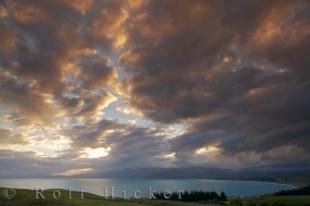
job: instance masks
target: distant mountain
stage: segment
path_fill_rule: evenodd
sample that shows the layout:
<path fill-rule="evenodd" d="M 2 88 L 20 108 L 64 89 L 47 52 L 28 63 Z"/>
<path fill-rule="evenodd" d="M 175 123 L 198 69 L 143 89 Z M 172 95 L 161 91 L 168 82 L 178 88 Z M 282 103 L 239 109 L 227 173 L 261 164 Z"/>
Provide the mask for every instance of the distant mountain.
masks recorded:
<path fill-rule="evenodd" d="M 140 168 L 134 169 L 116 170 L 94 174 L 92 175 L 96 177 L 113 178 L 142 178 L 163 179 L 171 179 L 176 178 L 180 179 L 203 178 L 207 178 L 226 177 L 231 178 L 231 170 L 213 168 L 197 167 L 189 167 L 185 168 Z"/>
<path fill-rule="evenodd" d="M 228 169 L 223 169 L 207 167 L 188 167 L 184 168 L 144 168 L 117 170 L 110 171 L 98 173 L 94 173 L 87 176 L 87 177 L 104 178 L 135 178 L 158 179 L 215 179 L 250 180 L 272 181 L 279 180 L 283 180 L 283 181 L 294 178 L 301 177 L 301 178 L 305 177 L 309 178 L 310 174 L 310 169 L 279 169 L 275 170 L 263 168 L 255 167 L 257 168 L 252 168 L 236 170 Z"/>

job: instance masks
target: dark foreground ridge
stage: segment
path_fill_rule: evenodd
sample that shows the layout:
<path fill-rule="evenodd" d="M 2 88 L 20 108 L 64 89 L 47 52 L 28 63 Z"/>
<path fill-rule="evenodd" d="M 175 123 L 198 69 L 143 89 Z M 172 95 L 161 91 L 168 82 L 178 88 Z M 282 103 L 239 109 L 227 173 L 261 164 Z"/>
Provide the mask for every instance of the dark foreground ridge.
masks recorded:
<path fill-rule="evenodd" d="M 164 200 L 182 201 L 186 202 L 190 202 L 209 201 L 226 201 L 227 199 L 227 197 L 225 193 L 223 191 L 219 196 L 219 194 L 213 191 L 209 192 L 201 191 L 189 191 L 191 192 L 186 191 L 184 192 L 174 192 L 171 194 L 167 194 L 163 192 L 159 193 L 155 193 L 154 195 L 157 199 Z"/>
<path fill-rule="evenodd" d="M 287 196 L 306 195 L 310 195 L 310 185 L 308 185 L 308 186 L 296 189 L 290 190 L 286 190 L 280 191 L 274 194 L 277 196 L 282 196 L 286 195 Z"/>

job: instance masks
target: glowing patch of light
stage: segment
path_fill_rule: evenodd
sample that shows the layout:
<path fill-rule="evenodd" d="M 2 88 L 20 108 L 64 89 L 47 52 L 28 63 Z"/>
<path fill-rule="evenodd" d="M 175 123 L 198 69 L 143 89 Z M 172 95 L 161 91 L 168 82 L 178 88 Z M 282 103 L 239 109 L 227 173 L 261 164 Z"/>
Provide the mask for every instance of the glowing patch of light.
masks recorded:
<path fill-rule="evenodd" d="M 177 153 L 174 152 L 172 153 L 170 153 L 162 155 L 161 158 L 168 159 L 174 159 L 175 158 L 175 154 Z"/>
<path fill-rule="evenodd" d="M 231 60 L 231 58 L 226 56 L 226 57 L 223 58 L 223 62 L 225 63 L 229 63 Z"/>
<path fill-rule="evenodd" d="M 63 172 L 54 174 L 54 176 L 71 176 L 83 174 L 86 174 L 94 170 L 91 168 L 83 168 L 81 169 L 70 169 Z"/>
<path fill-rule="evenodd" d="M 115 130 L 113 129 L 109 129 L 104 132 L 107 134 L 111 134 L 115 132 Z"/>
<path fill-rule="evenodd" d="M 142 112 L 139 111 L 132 107 L 128 106 L 120 106 L 115 109 L 119 112 L 121 112 L 128 115 L 131 114 L 138 116 L 143 116 Z"/>
<path fill-rule="evenodd" d="M 110 151 L 111 151 L 111 147 L 104 147 L 92 148 L 88 147 L 86 148 L 79 153 L 81 153 L 80 158 L 82 158 L 95 159 L 104 157 L 108 156 Z"/>
<path fill-rule="evenodd" d="M 115 48 L 117 48 L 121 47 L 125 44 L 127 40 L 127 36 L 124 34 L 120 34 L 118 35 L 117 35 L 115 40 L 113 44 Z"/>
<path fill-rule="evenodd" d="M 187 129 L 186 125 L 182 124 L 172 124 L 174 125 L 169 125 L 165 127 L 159 128 L 159 132 L 156 133 L 156 135 L 160 136 L 164 136 L 169 139 L 172 139 L 177 137 L 185 133 L 186 133 Z"/>
<path fill-rule="evenodd" d="M 195 153 L 199 155 L 204 154 L 210 154 L 218 152 L 220 149 L 219 147 L 213 145 L 209 145 L 211 146 L 208 146 L 197 149 Z"/>

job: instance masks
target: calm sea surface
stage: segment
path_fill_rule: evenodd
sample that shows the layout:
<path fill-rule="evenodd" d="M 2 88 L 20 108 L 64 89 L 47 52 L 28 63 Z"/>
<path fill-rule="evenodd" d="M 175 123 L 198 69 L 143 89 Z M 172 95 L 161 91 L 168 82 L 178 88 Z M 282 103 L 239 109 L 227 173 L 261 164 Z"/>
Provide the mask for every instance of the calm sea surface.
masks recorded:
<path fill-rule="evenodd" d="M 158 180 L 150 179 L 75 179 L 71 179 L 0 179 L 0 187 L 22 188 L 29 189 L 34 189 L 38 188 L 43 189 L 72 189 L 72 191 L 80 191 L 82 187 L 88 192 L 94 193 L 102 196 L 106 195 L 110 196 L 113 187 L 115 197 L 123 197 L 124 191 L 126 192 L 126 197 L 133 197 L 135 192 L 137 192 L 138 196 L 149 197 L 150 191 L 164 191 L 195 190 L 214 191 L 219 192 L 223 191 L 230 196 L 251 196 L 264 194 L 286 189 L 291 189 L 295 187 L 283 184 L 263 182 L 249 181 L 223 180 L 195 179 Z"/>

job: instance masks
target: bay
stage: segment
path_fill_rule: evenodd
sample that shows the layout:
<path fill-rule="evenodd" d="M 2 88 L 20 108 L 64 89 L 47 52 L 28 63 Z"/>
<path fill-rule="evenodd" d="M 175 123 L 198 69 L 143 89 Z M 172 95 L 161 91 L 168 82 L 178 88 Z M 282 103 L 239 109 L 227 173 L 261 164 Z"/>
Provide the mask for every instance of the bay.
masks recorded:
<path fill-rule="evenodd" d="M 48 178 L 44 179 L 34 178 L 32 179 L 0 179 L 0 187 L 5 187 L 23 189 L 44 189 L 42 190 L 51 189 L 70 189 L 73 191 L 81 191 L 81 190 L 103 196 L 111 196 L 113 191 L 113 197 L 123 197 L 128 198 L 136 196 L 141 197 L 148 198 L 152 192 L 168 192 L 189 191 L 194 190 L 224 192 L 229 196 L 238 196 L 242 197 L 247 196 L 253 196 L 262 195 L 267 193 L 271 193 L 282 190 L 292 189 L 295 187 L 288 185 L 269 182 L 248 181 L 230 180 L 198 179 L 121 179 L 94 179 L 72 178 Z"/>

